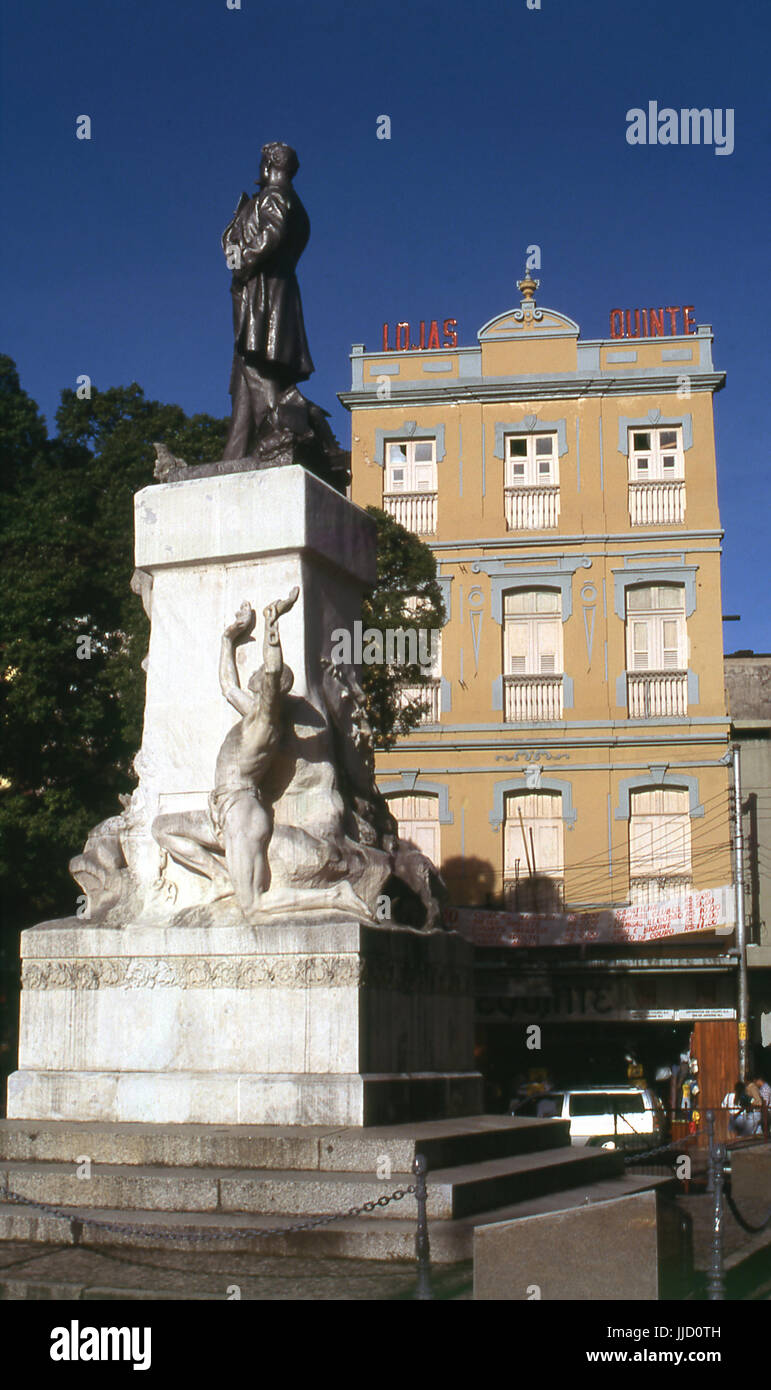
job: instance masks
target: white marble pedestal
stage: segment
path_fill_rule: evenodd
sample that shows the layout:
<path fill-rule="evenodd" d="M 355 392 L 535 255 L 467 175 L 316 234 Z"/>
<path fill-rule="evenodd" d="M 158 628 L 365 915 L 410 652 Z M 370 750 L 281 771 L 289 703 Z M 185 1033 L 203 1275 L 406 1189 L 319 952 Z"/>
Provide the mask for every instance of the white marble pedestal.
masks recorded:
<path fill-rule="evenodd" d="M 372 927 L 338 919 L 311 923 L 287 922 L 264 927 L 165 928 L 150 926 L 110 929 L 51 923 L 24 931 L 19 1068 L 9 1079 L 8 1118 L 224 1124 L 351 1125 L 385 1124 L 479 1113 L 482 1107 L 481 1078 L 473 1070 L 471 946 L 456 934 Z"/>
<path fill-rule="evenodd" d="M 217 753 L 226 734 L 238 717 L 221 693 L 218 669 L 221 634 L 245 599 L 258 615 L 253 640 L 237 649 L 236 660 L 242 688 L 262 662 L 263 607 L 298 586 L 300 599 L 279 625 L 284 659 L 293 672 L 292 704 L 298 741 L 298 757 L 303 766 L 273 807 L 276 824 L 304 825 L 321 835 L 333 832 L 339 800 L 334 784 L 319 769 L 317 745 L 323 718 L 320 659 L 330 655 L 335 629 L 351 631 L 360 614 L 363 591 L 376 577 L 375 524 L 362 510 L 297 464 L 268 470 L 225 474 L 150 486 L 135 495 L 135 583 L 151 619 L 143 740 L 135 765 L 139 778 L 131 824 L 123 845 L 142 891 L 143 917 L 207 903 L 207 881 L 169 860 L 161 867 L 161 853 L 151 834 L 152 821 L 160 814 L 204 810 L 212 787 Z"/>

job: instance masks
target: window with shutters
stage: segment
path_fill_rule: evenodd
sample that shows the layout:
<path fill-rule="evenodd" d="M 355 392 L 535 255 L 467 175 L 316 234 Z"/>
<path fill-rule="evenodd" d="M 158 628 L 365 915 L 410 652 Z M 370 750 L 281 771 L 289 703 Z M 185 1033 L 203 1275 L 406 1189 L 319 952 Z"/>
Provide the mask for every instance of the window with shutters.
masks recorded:
<path fill-rule="evenodd" d="M 418 633 L 418 651 L 421 668 L 427 684 L 416 686 L 403 684 L 399 693 L 402 706 L 416 701 L 425 707 L 419 721 L 424 724 L 433 724 L 439 722 L 441 714 L 442 634 L 438 629 L 430 631 L 420 626 L 420 613 L 430 604 L 423 596 L 411 595 L 404 600 L 404 609 Z M 426 655 L 430 658 L 424 662 L 421 658 Z"/>
<path fill-rule="evenodd" d="M 440 863 L 440 831 L 438 797 L 432 794 L 426 795 L 394 796 L 388 798 L 388 807 L 392 815 L 397 820 L 399 838 L 416 846 L 437 867 Z"/>
<path fill-rule="evenodd" d="M 531 434 L 525 435 L 508 435 L 505 444 L 505 510 L 508 529 L 548 529 L 556 526 L 559 519 L 559 476 L 558 443 L 557 434 Z"/>
<path fill-rule="evenodd" d="M 385 446 L 384 509 L 409 530 L 419 534 L 433 534 L 436 529 L 437 491 L 436 439 L 386 442 Z"/>
<path fill-rule="evenodd" d="M 630 448 L 629 452 L 630 468 L 629 477 L 631 482 L 683 480 L 684 476 L 684 458 L 681 427 L 645 430 L 630 430 Z"/>
<path fill-rule="evenodd" d="M 562 795 L 558 792 L 536 791 L 507 794 L 505 801 L 504 844 L 504 892 L 509 905 L 523 910 L 548 911 L 561 901 L 564 876 L 564 843 L 562 812 Z"/>
<path fill-rule="evenodd" d="M 627 588 L 626 606 L 627 680 L 630 717 L 665 717 L 669 715 L 682 716 L 687 713 L 687 634 L 685 612 L 685 588 L 679 585 L 656 585 Z"/>
<path fill-rule="evenodd" d="M 674 899 L 690 891 L 692 886 L 691 831 L 688 790 L 666 787 L 657 787 L 632 792 L 630 799 L 629 843 L 630 897 L 633 904 L 643 905 Z"/>
<path fill-rule="evenodd" d="M 548 721 L 562 718 L 562 635 L 561 592 L 554 590 L 511 591 L 504 598 L 504 718 L 508 721 Z"/>
<path fill-rule="evenodd" d="M 632 525 L 646 525 L 656 523 L 681 523 L 685 518 L 684 456 L 681 426 L 629 430 L 629 512 Z"/>

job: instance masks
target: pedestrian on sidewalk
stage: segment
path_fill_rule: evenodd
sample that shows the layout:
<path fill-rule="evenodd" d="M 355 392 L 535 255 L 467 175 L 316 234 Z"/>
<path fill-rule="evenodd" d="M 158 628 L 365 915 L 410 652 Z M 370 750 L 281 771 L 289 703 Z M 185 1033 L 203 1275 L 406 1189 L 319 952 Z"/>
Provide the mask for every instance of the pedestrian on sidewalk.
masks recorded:
<path fill-rule="evenodd" d="M 743 1081 L 737 1080 L 733 1091 L 726 1094 L 721 1103 L 722 1107 L 730 1111 L 729 1126 L 729 1131 L 739 1137 L 748 1137 L 753 1135 L 758 1131 L 760 1124 L 760 1108 L 754 1105 L 753 1099 Z"/>
<path fill-rule="evenodd" d="M 747 1085 L 747 1093 L 752 1097 L 753 1101 L 760 1109 L 760 1129 L 767 1140 L 769 1136 L 769 1106 L 771 1106 L 771 1087 L 759 1073 Z"/>

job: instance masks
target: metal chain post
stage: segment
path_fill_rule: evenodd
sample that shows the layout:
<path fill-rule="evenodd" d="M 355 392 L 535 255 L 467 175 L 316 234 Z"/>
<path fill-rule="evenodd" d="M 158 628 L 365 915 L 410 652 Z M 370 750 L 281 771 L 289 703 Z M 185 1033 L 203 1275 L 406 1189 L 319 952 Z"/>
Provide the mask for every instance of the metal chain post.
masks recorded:
<path fill-rule="evenodd" d="M 427 1216 L 427 1187 L 426 1183 L 427 1161 L 424 1155 L 418 1154 L 414 1157 L 413 1170 L 415 1177 L 415 1193 L 417 1208 L 417 1222 L 415 1242 L 418 1271 L 416 1300 L 433 1300 L 430 1273 L 430 1247 Z"/>
<path fill-rule="evenodd" d="M 726 1145 L 716 1143 L 714 1147 L 713 1168 L 713 1217 L 710 1267 L 707 1279 L 707 1301 L 723 1301 L 725 1297 L 725 1275 L 723 1261 L 723 1228 L 724 1222 L 723 1195 L 724 1185 L 728 1169 Z"/>
<path fill-rule="evenodd" d="M 707 1170 L 706 1193 L 713 1194 L 714 1190 L 714 1154 L 715 1132 L 715 1111 L 711 1109 L 706 1112 L 707 1130 Z"/>

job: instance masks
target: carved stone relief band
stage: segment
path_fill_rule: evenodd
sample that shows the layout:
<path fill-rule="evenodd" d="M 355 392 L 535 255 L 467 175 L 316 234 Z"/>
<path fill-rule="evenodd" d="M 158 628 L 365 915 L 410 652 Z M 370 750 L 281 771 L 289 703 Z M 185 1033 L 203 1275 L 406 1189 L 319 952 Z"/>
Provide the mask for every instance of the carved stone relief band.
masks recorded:
<path fill-rule="evenodd" d="M 298 987 L 352 988 L 360 985 L 409 993 L 428 990 L 437 994 L 463 994 L 469 984 L 460 970 L 416 969 L 401 961 L 362 959 L 356 956 L 308 955 L 293 957 L 258 956 L 203 959 L 198 957 L 67 959 L 29 960 L 23 962 L 22 985 L 25 990 L 67 989 L 94 990 L 102 988 L 144 989 L 167 988 L 229 988 L 234 989 Z"/>

